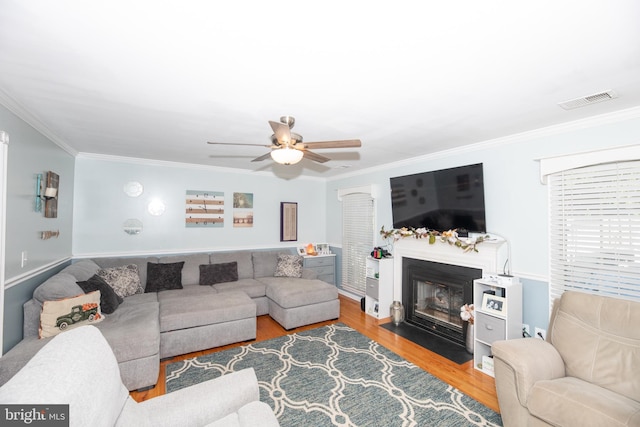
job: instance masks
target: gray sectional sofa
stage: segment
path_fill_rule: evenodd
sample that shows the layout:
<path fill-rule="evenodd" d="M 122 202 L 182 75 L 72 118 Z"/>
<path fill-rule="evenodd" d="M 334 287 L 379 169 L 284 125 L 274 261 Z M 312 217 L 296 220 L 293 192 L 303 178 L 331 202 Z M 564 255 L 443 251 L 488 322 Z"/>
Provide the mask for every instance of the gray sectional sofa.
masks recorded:
<path fill-rule="evenodd" d="M 302 269 L 299 275 L 288 276 L 279 271 L 279 255 L 292 253 L 279 251 L 233 251 L 235 252 L 203 253 L 158 257 L 131 258 L 121 257 L 86 259 L 75 262 L 47 280 L 34 291 L 33 298 L 24 304 L 24 339 L 0 359 L 0 385 L 9 380 L 49 339 L 39 338 L 40 316 L 44 302 L 74 297 L 84 293 L 76 282 L 87 281 L 101 269 L 112 269 L 128 265 L 136 265 L 142 288 L 148 283 L 147 269 L 157 275 L 157 267 L 181 264 L 181 289 L 165 289 L 154 292 L 143 292 L 141 288 L 135 294 L 124 297 L 122 302 L 113 313 L 104 315 L 103 320 L 94 324 L 102 333 L 113 350 L 119 365 L 122 380 L 129 391 L 154 386 L 158 377 L 160 359 L 256 338 L 256 316 L 268 314 L 286 329 L 338 318 L 340 313 L 340 304 L 336 287 L 317 279 L 312 271 Z M 218 272 L 217 266 L 234 267 L 232 276 L 211 276 L 211 271 Z M 200 285 L 205 270 L 207 275 L 207 285 Z"/>
<path fill-rule="evenodd" d="M 35 416 L 28 419 L 8 421 L 5 425 L 61 425 L 85 427 L 111 426 L 122 427 L 278 427 L 278 420 L 269 405 L 260 401 L 259 386 L 254 369 L 249 368 L 234 372 L 138 403 L 133 400 L 118 376 L 119 370 L 118 364 L 106 340 L 95 327 L 88 325 L 60 334 L 51 340 L 9 381 L 0 388 L 0 402 L 5 405 L 33 408 L 35 404 L 67 404 L 67 412 L 63 421 L 54 421 L 53 417 L 41 422 Z M 68 357 L 69 349 L 75 349 L 73 357 Z M 54 416 L 60 408 L 51 408 L 51 412 Z"/>

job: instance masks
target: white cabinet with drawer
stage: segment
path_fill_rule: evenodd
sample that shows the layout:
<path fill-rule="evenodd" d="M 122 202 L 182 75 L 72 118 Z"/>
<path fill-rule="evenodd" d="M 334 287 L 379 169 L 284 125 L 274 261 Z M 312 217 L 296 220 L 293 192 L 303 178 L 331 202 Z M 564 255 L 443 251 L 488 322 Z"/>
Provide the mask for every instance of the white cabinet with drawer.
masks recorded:
<path fill-rule="evenodd" d="M 474 336 L 474 367 L 489 375 L 494 376 L 491 350 L 492 343 L 498 340 L 512 339 L 522 337 L 522 286 L 517 278 L 512 278 L 506 281 L 500 281 L 496 279 L 484 279 L 474 279 L 474 305 L 475 309 Z"/>
<path fill-rule="evenodd" d="M 317 275 L 318 279 L 334 285 L 336 284 L 335 277 L 335 254 L 325 254 L 327 255 L 308 256 L 304 256 L 303 267 L 306 269 L 313 270 Z"/>

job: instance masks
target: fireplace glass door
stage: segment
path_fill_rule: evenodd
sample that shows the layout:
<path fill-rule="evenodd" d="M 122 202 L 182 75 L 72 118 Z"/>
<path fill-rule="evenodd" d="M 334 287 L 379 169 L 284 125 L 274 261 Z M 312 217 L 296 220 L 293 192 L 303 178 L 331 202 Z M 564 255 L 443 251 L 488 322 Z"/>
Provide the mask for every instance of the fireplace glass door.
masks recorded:
<path fill-rule="evenodd" d="M 460 315 L 460 309 L 464 304 L 463 288 L 434 283 L 429 281 L 415 281 L 414 286 L 415 316 L 422 317 L 434 321 L 443 322 L 449 327 L 462 329 L 463 324 Z"/>
<path fill-rule="evenodd" d="M 460 316 L 460 310 L 463 305 L 473 303 L 472 284 L 474 279 L 481 277 L 482 271 L 478 269 L 403 257 L 402 288 L 403 302 L 405 306 L 406 322 L 461 346 L 465 346 L 465 335 L 467 327 Z"/>

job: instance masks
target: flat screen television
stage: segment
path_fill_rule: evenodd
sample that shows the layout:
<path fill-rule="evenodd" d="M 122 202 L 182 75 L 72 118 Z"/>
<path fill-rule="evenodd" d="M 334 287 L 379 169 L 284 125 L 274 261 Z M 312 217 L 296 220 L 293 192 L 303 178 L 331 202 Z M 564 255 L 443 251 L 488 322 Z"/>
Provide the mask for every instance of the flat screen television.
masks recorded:
<path fill-rule="evenodd" d="M 411 227 L 416 228 L 425 227 L 432 230 L 443 231 L 454 229 L 480 233 L 486 232 L 483 174 L 483 163 L 390 178 L 393 222 L 393 228 Z"/>

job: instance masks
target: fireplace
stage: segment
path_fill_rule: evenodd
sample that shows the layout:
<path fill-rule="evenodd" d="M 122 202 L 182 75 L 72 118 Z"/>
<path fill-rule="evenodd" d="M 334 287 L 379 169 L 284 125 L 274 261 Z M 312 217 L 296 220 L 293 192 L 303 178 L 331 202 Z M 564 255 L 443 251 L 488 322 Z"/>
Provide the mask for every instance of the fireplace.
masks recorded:
<path fill-rule="evenodd" d="M 430 333 L 446 339 L 462 346 L 465 345 L 466 324 L 460 317 L 460 306 L 473 303 L 473 280 L 482 277 L 481 269 L 417 259 L 406 257 L 402 257 L 402 301 L 405 308 L 405 321 Z"/>

